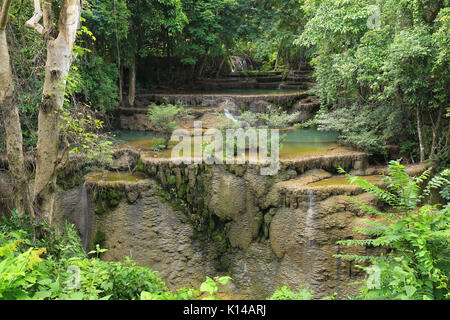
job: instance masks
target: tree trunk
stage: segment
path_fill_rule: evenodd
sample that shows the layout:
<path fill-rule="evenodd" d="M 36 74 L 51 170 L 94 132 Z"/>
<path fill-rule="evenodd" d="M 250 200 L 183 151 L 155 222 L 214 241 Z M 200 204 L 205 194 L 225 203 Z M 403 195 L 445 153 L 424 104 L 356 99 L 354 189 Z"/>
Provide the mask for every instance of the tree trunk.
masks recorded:
<path fill-rule="evenodd" d="M 200 67 L 197 78 L 201 78 L 203 74 L 203 71 L 205 67 L 207 60 L 208 56 L 206 55 L 205 55 L 200 66 Z"/>
<path fill-rule="evenodd" d="M 64 0 L 60 14 L 58 26 L 58 37 L 49 41 L 47 52 L 47 57 L 44 86 L 38 119 L 38 141 L 36 157 L 36 172 L 34 190 L 34 205 L 37 212 L 51 224 L 54 210 L 55 191 L 56 183 L 56 174 L 58 162 L 58 157 L 60 129 L 60 112 L 63 106 L 64 100 L 64 90 L 61 90 L 61 85 L 66 85 L 66 78 L 69 72 L 73 58 L 72 52 L 76 38 L 81 12 L 81 5 L 80 0 Z"/>
<path fill-rule="evenodd" d="M 420 155 L 420 161 L 421 163 L 425 161 L 425 155 L 423 142 L 422 131 L 422 124 L 420 108 L 416 108 L 417 127 L 419 143 Z"/>
<path fill-rule="evenodd" d="M 0 18 L 0 109 L 2 113 L 6 136 L 6 144 L 9 172 L 13 181 L 12 189 L 14 197 L 12 202 L 15 208 L 20 212 L 27 213 L 34 217 L 34 212 L 31 205 L 28 181 L 28 177 L 25 164 L 23 150 L 23 138 L 18 109 L 13 100 L 14 94 L 14 87 L 6 34 L 6 27 L 11 0 L 4 2 Z"/>
<path fill-rule="evenodd" d="M 132 60 L 132 65 L 130 69 L 129 78 L 129 94 L 128 101 L 130 106 L 133 107 L 134 107 L 135 103 L 136 85 L 136 59 L 134 54 Z"/>
<path fill-rule="evenodd" d="M 121 64 L 119 67 L 119 104 L 122 105 L 123 99 L 123 77 L 124 73 L 123 71 L 123 67 Z"/>
<path fill-rule="evenodd" d="M 220 75 L 223 68 L 223 66 L 226 60 L 227 56 L 228 55 L 224 55 L 220 63 L 219 68 L 216 75 L 216 79 L 218 79 Z"/>
<path fill-rule="evenodd" d="M 437 136 L 440 128 L 441 114 L 440 110 L 438 110 L 438 118 L 436 123 L 434 123 L 432 114 L 430 113 L 432 112 L 429 113 L 432 126 L 432 141 L 430 153 L 429 158 L 430 158 L 435 154 L 437 147 L 437 146 L 438 141 Z"/>
<path fill-rule="evenodd" d="M 283 41 L 281 40 L 279 45 L 279 49 L 278 50 L 276 59 L 274 69 L 276 70 L 279 64 L 282 48 Z"/>

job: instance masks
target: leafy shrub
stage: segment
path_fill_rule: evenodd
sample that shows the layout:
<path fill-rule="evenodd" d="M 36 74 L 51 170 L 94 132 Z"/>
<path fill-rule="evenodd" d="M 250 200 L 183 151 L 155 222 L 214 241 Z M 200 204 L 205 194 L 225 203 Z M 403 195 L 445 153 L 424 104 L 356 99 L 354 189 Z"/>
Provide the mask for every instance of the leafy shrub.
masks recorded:
<path fill-rule="evenodd" d="M 300 112 L 296 112 L 289 114 L 285 111 L 278 107 L 268 106 L 266 112 L 267 113 L 260 113 L 259 118 L 265 123 L 263 124 L 269 128 L 283 128 L 287 127 L 293 123 L 298 121 L 299 116 Z"/>
<path fill-rule="evenodd" d="M 315 293 L 311 288 L 300 285 L 297 289 L 293 290 L 286 286 L 277 289 L 274 293 L 268 300 L 313 300 L 315 296 Z M 322 300 L 333 300 L 337 294 L 333 294 L 332 296 L 328 296 L 321 299 Z"/>
<path fill-rule="evenodd" d="M 157 129 L 163 133 L 165 137 L 164 144 L 159 145 L 168 147 L 172 132 L 176 129 L 177 125 L 184 119 L 188 118 L 183 107 L 180 104 L 174 105 L 167 102 L 161 105 L 151 104 L 148 110 L 148 117 L 151 124 Z"/>
<path fill-rule="evenodd" d="M 59 234 L 53 229 L 47 226 L 38 224 L 27 217 L 13 212 L 11 218 L 0 226 L 0 299 L 75 299 L 79 300 L 88 299 L 137 299 L 144 290 L 153 294 L 166 295 L 170 294 L 164 282 L 157 276 L 157 272 L 145 267 L 136 266 L 135 262 L 128 258 L 123 262 L 106 262 L 96 258 L 88 259 L 74 226 L 66 223 Z"/>
<path fill-rule="evenodd" d="M 274 293 L 268 300 L 312 300 L 314 296 L 314 292 L 308 288 L 304 288 L 301 286 L 297 288 L 297 289 L 293 291 L 289 288 L 287 286 L 283 286 L 283 287 L 277 289 Z"/>
<path fill-rule="evenodd" d="M 336 255 L 336 257 L 360 262 L 370 262 L 371 266 L 359 266 L 368 272 L 368 278 L 364 280 L 359 299 L 446 299 L 450 298 L 448 287 L 450 268 L 450 206 L 421 204 L 432 188 L 438 188 L 442 186 L 442 182 L 448 174 L 448 169 L 431 180 L 424 188 L 419 187 L 429 176 L 429 170 L 417 178 L 409 177 L 404 168 L 399 161 L 391 161 L 389 174 L 385 179 L 387 186 L 387 190 L 381 189 L 357 177 L 348 176 L 349 180 L 384 201 L 392 208 L 392 212 L 388 213 L 381 212 L 352 198 L 354 202 L 360 205 L 368 212 L 382 217 L 385 221 L 366 221 L 367 227 L 355 229 L 372 238 L 361 240 L 349 240 L 339 241 L 338 244 L 349 246 L 365 246 L 378 247 L 384 250 L 380 256 Z"/>

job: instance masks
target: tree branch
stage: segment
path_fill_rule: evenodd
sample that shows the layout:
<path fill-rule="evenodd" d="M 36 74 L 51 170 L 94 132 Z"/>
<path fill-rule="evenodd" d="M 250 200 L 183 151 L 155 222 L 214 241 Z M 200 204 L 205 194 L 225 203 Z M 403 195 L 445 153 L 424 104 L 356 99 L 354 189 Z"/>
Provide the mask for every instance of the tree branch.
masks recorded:
<path fill-rule="evenodd" d="M 43 12 L 41 8 L 40 1 L 41 0 L 34 0 L 34 13 L 33 17 L 28 20 L 25 24 L 26 26 L 31 28 L 35 30 L 38 34 L 43 35 L 45 30 L 44 28 L 39 22 L 43 16 Z"/>
<path fill-rule="evenodd" d="M 0 20 L 0 31 L 4 31 L 6 29 L 6 25 L 8 20 L 9 11 L 12 0 L 5 0 L 2 7 L 1 11 Z"/>

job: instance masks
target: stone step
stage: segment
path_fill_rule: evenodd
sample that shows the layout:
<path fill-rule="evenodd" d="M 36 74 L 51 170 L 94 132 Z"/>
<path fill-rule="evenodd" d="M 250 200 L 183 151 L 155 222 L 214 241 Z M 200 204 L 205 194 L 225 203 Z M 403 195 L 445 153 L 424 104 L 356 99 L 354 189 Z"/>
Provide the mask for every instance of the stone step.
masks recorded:
<path fill-rule="evenodd" d="M 283 80 L 284 79 L 280 76 L 275 76 L 277 77 L 263 77 L 257 78 L 257 82 L 259 83 L 263 83 L 278 82 L 282 82 Z"/>

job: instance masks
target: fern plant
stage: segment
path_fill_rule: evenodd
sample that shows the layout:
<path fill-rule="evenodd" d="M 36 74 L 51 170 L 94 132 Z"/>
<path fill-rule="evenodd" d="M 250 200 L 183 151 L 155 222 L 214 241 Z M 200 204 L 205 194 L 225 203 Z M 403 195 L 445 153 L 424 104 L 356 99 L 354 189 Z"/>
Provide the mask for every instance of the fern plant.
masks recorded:
<path fill-rule="evenodd" d="M 448 287 L 450 264 L 449 246 L 450 238 L 450 207 L 448 202 L 445 206 L 439 205 L 422 204 L 423 200 L 429 195 L 432 189 L 441 189 L 441 193 L 448 185 L 449 170 L 445 170 L 440 174 L 431 179 L 425 187 L 420 187 L 430 176 L 430 170 L 425 171 L 420 177 L 410 177 L 399 161 L 390 161 L 389 174 L 385 178 L 386 190 L 373 185 L 363 179 L 346 174 L 349 180 L 387 203 L 391 209 L 389 213 L 382 212 L 353 198 L 348 197 L 363 208 L 369 213 L 382 217 L 383 221 L 375 221 L 365 220 L 367 226 L 354 229 L 370 238 L 366 239 L 338 241 L 338 245 L 351 246 L 378 247 L 383 249 L 381 256 L 339 255 L 334 257 L 355 261 L 359 263 L 368 262 L 370 266 L 358 266 L 367 272 L 368 276 L 364 281 L 359 298 L 366 299 L 439 299 L 450 298 Z"/>

